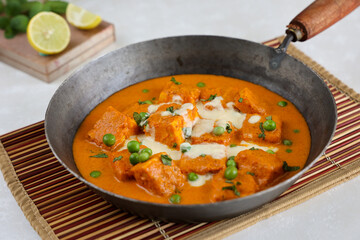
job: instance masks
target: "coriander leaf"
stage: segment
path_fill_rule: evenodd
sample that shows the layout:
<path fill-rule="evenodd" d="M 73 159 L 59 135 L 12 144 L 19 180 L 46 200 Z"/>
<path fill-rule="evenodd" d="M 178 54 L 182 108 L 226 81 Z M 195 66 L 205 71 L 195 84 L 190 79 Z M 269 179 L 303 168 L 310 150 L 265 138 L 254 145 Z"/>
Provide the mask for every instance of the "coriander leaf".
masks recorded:
<path fill-rule="evenodd" d="M 230 144 L 231 149 L 232 148 L 237 146 L 237 144 Z"/>
<path fill-rule="evenodd" d="M 89 157 L 96 158 L 108 158 L 108 155 L 104 153 L 99 153 L 99 154 L 91 156 Z"/>
<path fill-rule="evenodd" d="M 253 147 L 248 150 L 260 150 L 257 148 Z"/>
<path fill-rule="evenodd" d="M 113 160 L 113 162 L 115 162 L 120 160 L 124 157 L 122 156 L 118 156 L 120 157 L 115 157 Z"/>
<path fill-rule="evenodd" d="M 227 123 L 226 125 L 226 129 L 228 133 L 231 133 L 232 131 L 230 124 Z"/>
<path fill-rule="evenodd" d="M 210 96 L 207 100 L 203 99 L 200 100 L 202 101 L 211 101 L 215 99 L 217 95 L 217 94 L 213 95 L 210 95 Z"/>
<path fill-rule="evenodd" d="M 180 85 L 182 83 L 177 81 L 176 80 L 173 76 L 170 81 L 176 84 L 176 85 Z"/>
<path fill-rule="evenodd" d="M 175 148 L 177 147 L 177 143 L 174 143 L 172 147 Z"/>
<path fill-rule="evenodd" d="M 139 125 L 141 121 L 141 117 L 139 113 L 135 112 L 134 111 L 133 116 L 134 119 L 137 124 L 138 125 Z"/>
<path fill-rule="evenodd" d="M 244 102 L 243 101 L 243 98 L 239 98 L 238 101 L 240 103 Z"/>
<path fill-rule="evenodd" d="M 264 119 L 268 120 L 272 120 L 272 116 L 269 116 Z"/>
<path fill-rule="evenodd" d="M 230 160 L 234 160 L 235 158 L 235 156 L 231 156 L 227 159 Z"/>
<path fill-rule="evenodd" d="M 166 107 L 166 111 L 169 111 L 170 113 L 174 113 L 174 107 L 172 106 L 167 108 Z"/>
<path fill-rule="evenodd" d="M 166 165 L 171 166 L 172 164 L 172 159 L 167 155 L 161 155 L 161 160 L 164 165 Z"/>
<path fill-rule="evenodd" d="M 234 184 L 232 181 L 226 180 L 225 179 L 225 183 Z"/>
<path fill-rule="evenodd" d="M 205 157 L 206 155 L 206 154 L 202 154 L 198 156 Z"/>
<path fill-rule="evenodd" d="M 227 186 L 222 188 L 222 190 L 229 190 L 234 191 L 234 192 L 236 196 L 240 196 L 240 193 L 235 186 L 236 185 L 231 185 L 233 186 Z"/>
<path fill-rule="evenodd" d="M 261 131 L 261 133 L 257 136 L 260 138 L 266 139 L 265 138 L 265 132 L 263 126 L 263 122 L 260 122 L 259 127 Z"/>
<path fill-rule="evenodd" d="M 251 172 L 246 172 L 246 174 L 253 176 L 255 176 L 255 173 Z"/>
<path fill-rule="evenodd" d="M 300 167 L 298 166 L 288 166 L 287 162 L 285 161 L 283 161 L 283 170 L 286 172 L 292 171 L 296 171 L 300 169 Z"/>

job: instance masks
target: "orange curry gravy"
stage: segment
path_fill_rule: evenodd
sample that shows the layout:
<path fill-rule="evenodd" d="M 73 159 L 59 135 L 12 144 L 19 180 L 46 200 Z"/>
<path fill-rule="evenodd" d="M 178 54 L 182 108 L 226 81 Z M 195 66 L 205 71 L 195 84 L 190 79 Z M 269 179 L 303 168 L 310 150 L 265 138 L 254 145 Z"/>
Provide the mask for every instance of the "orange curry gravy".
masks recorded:
<path fill-rule="evenodd" d="M 172 77 L 161 77 L 136 84 L 114 94 L 95 108 L 85 119 L 78 130 L 73 143 L 73 153 L 78 169 L 86 180 L 104 189 L 130 198 L 159 203 L 170 203 L 169 199 L 174 194 L 180 195 L 182 204 L 208 203 L 246 196 L 269 187 L 291 176 L 297 172 L 296 168 L 284 169 L 284 162 L 291 167 L 303 167 L 309 154 L 310 146 L 310 134 L 305 120 L 293 104 L 280 96 L 258 85 L 229 77 L 210 75 L 179 75 Z M 153 155 L 145 162 L 132 165 L 129 160 L 130 154 L 126 147 L 129 139 L 135 139 L 153 150 Z M 235 179 L 229 180 L 225 179 L 226 164 L 229 157 L 234 159 L 238 171 Z M 147 112 L 151 114 L 143 128 L 138 126 L 133 117 L 134 112 Z M 109 148 L 102 141 L 102 135 L 112 133 L 116 138 L 116 143 Z M 196 184 L 201 186 L 192 186 L 188 178 L 189 172 L 195 172 L 199 177 Z M 264 128 L 264 123 L 271 118 L 276 124 L 276 129 L 269 131 Z M 170 166 L 163 164 L 160 155 L 167 155 L 173 159 Z M 183 142 L 188 142 L 192 148 L 183 154 L 180 149 Z M 224 127 L 224 133 L 218 136 L 212 131 L 217 126 Z M 90 175 L 94 170 L 101 175 L 94 177 Z M 279 101 L 285 101 L 287 106 L 278 106 Z M 151 105 L 143 102 L 147 100 L 153 101 Z M 192 129 L 184 134 L 185 127 Z M 92 157 L 102 153 L 104 157 Z"/>

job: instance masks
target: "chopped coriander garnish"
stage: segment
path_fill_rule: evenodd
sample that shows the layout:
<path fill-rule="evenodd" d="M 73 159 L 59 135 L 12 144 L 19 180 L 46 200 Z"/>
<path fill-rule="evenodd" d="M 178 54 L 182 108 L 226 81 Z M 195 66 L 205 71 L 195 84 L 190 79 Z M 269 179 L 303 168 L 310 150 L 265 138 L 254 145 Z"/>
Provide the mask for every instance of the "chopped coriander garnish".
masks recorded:
<path fill-rule="evenodd" d="M 259 148 L 252 147 L 248 150 L 259 150 Z"/>
<path fill-rule="evenodd" d="M 233 132 L 232 131 L 231 127 L 229 123 L 226 123 L 226 131 L 229 133 Z"/>
<path fill-rule="evenodd" d="M 238 145 L 236 144 L 230 144 L 231 149 L 232 147 L 236 147 Z"/>
<path fill-rule="evenodd" d="M 265 139 L 265 132 L 263 126 L 263 122 L 260 122 L 259 127 L 261 131 L 261 133 L 257 136 L 260 138 Z"/>
<path fill-rule="evenodd" d="M 190 151 L 191 147 L 191 145 L 190 144 L 185 142 L 186 143 L 182 143 L 180 146 L 180 149 L 182 153 L 184 153 Z"/>
<path fill-rule="evenodd" d="M 293 132 L 295 133 L 299 133 L 301 131 L 298 129 L 294 129 Z"/>
<path fill-rule="evenodd" d="M 172 159 L 167 155 L 161 155 L 161 160 L 164 165 L 166 165 L 171 166 L 172 164 Z"/>
<path fill-rule="evenodd" d="M 265 152 L 272 154 L 276 154 L 275 153 L 273 150 L 269 149 Z"/>
<path fill-rule="evenodd" d="M 98 178 L 101 174 L 101 172 L 99 171 L 92 171 L 90 174 L 90 176 L 94 178 Z"/>
<path fill-rule="evenodd" d="M 253 176 L 255 176 L 255 173 L 251 172 L 247 171 L 249 172 L 246 172 L 246 174 Z"/>
<path fill-rule="evenodd" d="M 174 113 L 174 107 L 172 106 L 167 108 L 166 107 L 166 111 L 169 111 L 170 113 Z"/>
<path fill-rule="evenodd" d="M 138 125 L 139 125 L 141 121 L 141 117 L 139 113 L 138 112 L 134 112 L 133 115 L 133 117 L 135 121 L 137 124 Z"/>
<path fill-rule="evenodd" d="M 264 119 L 268 120 L 272 120 L 272 116 L 268 116 Z"/>
<path fill-rule="evenodd" d="M 174 143 L 172 147 L 175 148 L 177 147 L 177 143 Z"/>
<path fill-rule="evenodd" d="M 230 160 L 234 160 L 235 158 L 235 156 L 231 156 L 227 159 Z"/>
<path fill-rule="evenodd" d="M 113 160 L 113 162 L 115 162 L 120 160 L 124 157 L 122 156 L 118 156 L 120 157 L 115 157 Z"/>
<path fill-rule="evenodd" d="M 285 150 L 287 153 L 291 153 L 292 151 L 292 149 L 287 149 Z"/>
<path fill-rule="evenodd" d="M 108 155 L 104 153 L 99 153 L 99 154 L 91 156 L 89 157 L 96 158 L 108 158 Z"/>
<path fill-rule="evenodd" d="M 225 179 L 225 183 L 234 184 L 232 181 L 226 180 Z"/>
<path fill-rule="evenodd" d="M 237 181 L 236 184 L 237 185 L 241 185 L 241 182 Z"/>
<path fill-rule="evenodd" d="M 215 99 L 217 95 L 217 94 L 213 95 L 210 95 L 210 96 L 207 100 L 203 99 L 200 100 L 202 101 L 211 101 Z"/>
<path fill-rule="evenodd" d="M 149 104 L 153 104 L 152 101 L 148 100 L 142 101 L 138 100 L 139 105 Z"/>
<path fill-rule="evenodd" d="M 154 97 L 150 100 L 154 101 L 156 98 L 157 97 Z"/>
<path fill-rule="evenodd" d="M 182 83 L 177 81 L 176 80 L 173 76 L 170 81 L 171 81 L 177 85 L 180 85 Z"/>
<path fill-rule="evenodd" d="M 198 156 L 205 157 L 206 155 L 206 154 L 202 154 Z"/>
<path fill-rule="evenodd" d="M 283 170 L 286 172 L 292 171 L 296 171 L 300 169 L 300 167 L 298 166 L 288 166 L 287 162 L 285 161 L 283 161 Z"/>
<path fill-rule="evenodd" d="M 240 193 L 237 189 L 235 185 L 231 185 L 233 186 L 227 186 L 222 188 L 222 190 L 230 190 L 235 192 L 233 193 L 237 196 L 240 196 Z"/>
<path fill-rule="evenodd" d="M 149 123 L 146 120 L 148 119 L 150 115 L 148 113 L 144 112 L 139 113 L 135 112 L 133 113 L 133 117 L 138 126 L 143 127 L 147 125 Z"/>
<path fill-rule="evenodd" d="M 142 92 L 144 93 L 148 93 L 150 91 L 147 89 L 143 89 Z"/>
<path fill-rule="evenodd" d="M 243 98 L 239 98 L 238 101 L 240 103 L 244 102 L 243 101 Z"/>
<path fill-rule="evenodd" d="M 197 84 L 198 85 L 196 86 L 201 88 L 206 86 L 206 84 L 202 82 L 198 82 Z"/>

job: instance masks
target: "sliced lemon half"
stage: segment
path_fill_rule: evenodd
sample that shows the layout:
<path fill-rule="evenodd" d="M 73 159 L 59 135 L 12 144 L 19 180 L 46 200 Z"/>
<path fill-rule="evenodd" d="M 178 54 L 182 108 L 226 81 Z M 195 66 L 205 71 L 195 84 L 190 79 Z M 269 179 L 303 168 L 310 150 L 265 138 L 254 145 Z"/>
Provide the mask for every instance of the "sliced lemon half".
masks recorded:
<path fill-rule="evenodd" d="M 65 19 L 57 14 L 50 12 L 40 12 L 31 19 L 28 25 L 27 30 L 27 37 L 30 44 L 35 50 L 41 53 L 46 54 L 55 54 L 60 52 L 64 50 L 69 44 L 71 35 L 69 26 Z"/>
<path fill-rule="evenodd" d="M 86 10 L 70 3 L 69 3 L 67 7 L 66 14 L 66 18 L 70 24 L 80 29 L 92 29 L 96 27 L 100 24 L 102 20 L 101 17 Z"/>

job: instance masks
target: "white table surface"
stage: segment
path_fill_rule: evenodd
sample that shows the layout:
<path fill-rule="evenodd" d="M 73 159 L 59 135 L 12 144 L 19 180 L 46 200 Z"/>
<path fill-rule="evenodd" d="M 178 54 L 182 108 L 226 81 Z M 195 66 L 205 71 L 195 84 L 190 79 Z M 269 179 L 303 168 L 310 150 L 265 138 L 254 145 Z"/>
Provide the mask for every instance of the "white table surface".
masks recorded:
<path fill-rule="evenodd" d="M 115 24 L 117 42 L 97 55 L 102 55 L 114 49 L 145 40 L 169 36 L 198 34 L 219 35 L 245 39 L 257 42 L 264 41 L 283 34 L 286 26 L 293 17 L 313 1 L 309 0 L 290 1 L 286 0 L 260 1 L 229 0 L 225 1 L 213 0 L 181 0 L 120 1 L 112 0 L 93 1 L 77 0 L 72 2 L 100 15 L 106 20 Z M 229 237 L 226 239 L 331 239 L 360 239 L 360 178 L 357 177 L 301 204 L 274 216 Z M 0 135 L 44 119 L 45 111 L 49 101 L 54 92 L 67 76 L 64 76 L 52 83 L 48 84 L 0 62 Z M 334 26 L 307 42 L 294 43 L 296 46 L 349 86 L 360 92 L 360 40 L 360 8 L 352 13 Z M 29 224 L 7 187 L 2 177 L 0 177 L 0 239 L 39 239 L 38 235 Z"/>

